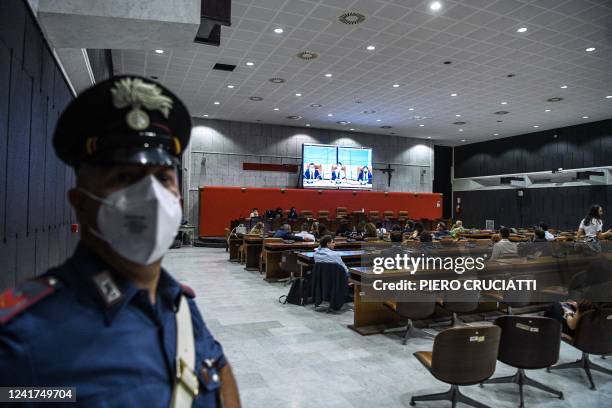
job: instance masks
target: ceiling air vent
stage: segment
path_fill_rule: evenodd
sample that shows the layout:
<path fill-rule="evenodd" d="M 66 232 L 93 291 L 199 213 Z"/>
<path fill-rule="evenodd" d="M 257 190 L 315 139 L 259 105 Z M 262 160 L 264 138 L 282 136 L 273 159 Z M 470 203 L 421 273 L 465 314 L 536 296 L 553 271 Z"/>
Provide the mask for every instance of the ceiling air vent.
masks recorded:
<path fill-rule="evenodd" d="M 248 98 L 249 100 L 254 101 L 262 101 L 263 99 L 262 97 L 256 96 L 252 96 Z"/>
<path fill-rule="evenodd" d="M 322 107 L 322 105 L 317 103 L 313 103 L 309 105 L 311 106 L 309 107 L 318 108 Z"/>
<path fill-rule="evenodd" d="M 467 123 L 463 121 L 457 121 L 452 123 L 455 125 L 464 125 Z"/>
<path fill-rule="evenodd" d="M 366 17 L 362 14 L 355 12 L 346 12 L 338 17 L 338 21 L 344 24 L 349 25 L 354 25 L 362 23 L 365 19 Z"/>
<path fill-rule="evenodd" d="M 296 120 L 298 120 L 302 118 L 301 116 L 295 115 L 290 115 L 292 116 L 287 116 L 287 119 Z"/>
<path fill-rule="evenodd" d="M 565 98 L 559 97 L 553 97 L 546 100 L 549 102 L 558 102 L 563 100 Z"/>
<path fill-rule="evenodd" d="M 505 111 L 501 110 L 503 111 L 497 111 L 493 113 L 496 115 L 505 115 L 510 113 L 509 111 Z"/>
<path fill-rule="evenodd" d="M 379 127 L 382 129 L 390 129 L 393 127 L 388 125 L 384 125 Z"/>
<path fill-rule="evenodd" d="M 218 63 L 217 63 L 213 66 L 213 70 L 217 70 L 229 72 L 233 72 L 237 65 Z"/>
<path fill-rule="evenodd" d="M 285 83 L 286 81 L 286 80 L 282 78 L 274 77 L 275 78 L 270 78 L 269 81 L 270 82 L 277 84 Z"/>

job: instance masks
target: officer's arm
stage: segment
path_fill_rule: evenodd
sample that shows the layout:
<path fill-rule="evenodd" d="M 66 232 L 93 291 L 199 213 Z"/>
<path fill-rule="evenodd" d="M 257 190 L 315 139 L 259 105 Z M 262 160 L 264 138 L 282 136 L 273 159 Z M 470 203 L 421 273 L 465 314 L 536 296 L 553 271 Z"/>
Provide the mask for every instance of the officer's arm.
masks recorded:
<path fill-rule="evenodd" d="M 27 344 L 10 330 L 0 327 L 0 386 L 31 386 L 33 377 L 33 368 L 29 356 L 29 348 Z"/>
<path fill-rule="evenodd" d="M 222 405 L 225 408 L 238 408 L 241 406 L 237 384 L 229 362 L 219 370 L 222 384 L 220 394 Z"/>

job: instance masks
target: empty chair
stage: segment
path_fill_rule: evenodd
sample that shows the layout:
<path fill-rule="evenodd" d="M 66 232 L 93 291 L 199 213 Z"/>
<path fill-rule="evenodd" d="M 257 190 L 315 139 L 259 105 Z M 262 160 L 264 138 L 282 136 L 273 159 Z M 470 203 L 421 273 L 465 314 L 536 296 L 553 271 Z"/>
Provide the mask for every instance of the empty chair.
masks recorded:
<path fill-rule="evenodd" d="M 320 221 L 328 221 L 329 219 L 329 211 L 327 210 L 319 210 L 317 213 L 317 219 Z"/>
<path fill-rule="evenodd" d="M 465 313 L 472 312 L 478 309 L 480 298 L 480 292 L 477 290 L 465 290 L 462 284 L 461 289 L 445 291 L 442 300 L 438 302 L 439 306 L 452 313 L 452 327 L 462 321 L 458 318 L 458 313 Z"/>
<path fill-rule="evenodd" d="M 392 221 L 393 220 L 395 216 L 394 211 L 390 210 L 385 210 L 383 213 L 383 218 L 388 221 Z"/>
<path fill-rule="evenodd" d="M 434 341 L 432 352 L 424 351 L 415 352 L 414 355 L 435 378 L 452 386 L 447 392 L 420 396 L 413 396 L 409 404 L 413 405 L 419 401 L 451 401 L 454 408 L 458 402 L 481 408 L 486 408 L 486 405 L 466 396 L 460 392 L 459 386 L 474 385 L 482 382 L 491 377 L 495 370 L 501 330 L 498 326 L 483 326 L 479 327 L 456 327 L 447 329 L 437 335 Z"/>
<path fill-rule="evenodd" d="M 537 295 L 537 292 L 532 290 L 510 290 L 503 292 L 490 292 L 492 291 L 483 292 L 483 297 L 496 301 L 501 306 L 505 307 L 507 314 L 512 315 L 513 311 L 512 307 L 522 307 L 527 306 L 532 303 Z M 518 280 L 536 280 L 533 275 L 512 276 L 511 280 L 515 281 Z"/>
<path fill-rule="evenodd" d="M 410 294 L 410 302 L 400 302 L 394 303 L 386 302 L 383 304 L 401 317 L 401 318 L 406 319 L 406 331 L 404 332 L 402 344 L 406 344 L 409 337 L 414 337 L 421 336 L 425 333 L 415 328 L 413 324 L 413 319 L 423 319 L 432 315 L 435 311 L 436 299 L 435 293 L 427 292 L 415 292 Z"/>
<path fill-rule="evenodd" d="M 582 357 L 574 362 L 561 364 L 556 366 L 550 367 L 549 370 L 555 370 L 573 368 L 582 368 L 586 373 L 592 389 L 596 389 L 592 376 L 591 370 L 597 371 L 608 374 L 612 374 L 612 370 L 607 369 L 590 361 L 589 354 L 601 355 L 602 356 L 612 353 L 612 308 L 604 308 L 591 310 L 583 314 L 579 319 L 573 337 L 564 334 L 562 338 L 567 343 L 573 346 L 582 352 Z"/>
<path fill-rule="evenodd" d="M 403 210 L 398 212 L 398 219 L 397 217 L 398 222 L 403 223 L 407 221 L 408 219 L 408 211 L 405 211 Z"/>
<path fill-rule="evenodd" d="M 380 215 L 378 210 L 373 210 L 368 212 L 368 218 L 370 222 L 372 222 L 380 220 Z"/>
<path fill-rule="evenodd" d="M 301 213 L 301 217 L 304 218 L 308 219 L 313 218 L 313 211 L 311 210 L 302 210 Z"/>
<path fill-rule="evenodd" d="M 336 210 L 336 218 L 344 218 L 348 216 L 348 211 L 346 207 L 337 207 Z"/>
<path fill-rule="evenodd" d="M 523 386 L 528 385 L 556 395 L 563 400 L 563 393 L 528 377 L 525 373 L 525 369 L 539 369 L 548 367 L 558 362 L 561 337 L 561 324 L 556 320 L 545 317 L 521 316 L 501 316 L 495 320 L 495 324 L 501 328 L 501 337 L 497 360 L 511 366 L 517 368 L 517 372 L 510 376 L 489 379 L 483 384 L 515 383 L 519 385 L 520 407 L 524 406 Z"/>

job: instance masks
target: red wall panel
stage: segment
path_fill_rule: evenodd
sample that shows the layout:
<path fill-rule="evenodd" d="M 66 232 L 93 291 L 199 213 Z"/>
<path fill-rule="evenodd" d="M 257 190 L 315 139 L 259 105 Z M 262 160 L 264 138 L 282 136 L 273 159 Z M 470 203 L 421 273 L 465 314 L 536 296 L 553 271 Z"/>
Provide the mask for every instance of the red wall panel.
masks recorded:
<path fill-rule="evenodd" d="M 393 210 L 397 216 L 398 211 L 403 210 L 408 211 L 409 217 L 415 219 L 437 219 L 442 217 L 442 196 L 438 193 L 413 193 L 358 191 L 320 190 L 262 188 L 218 187 L 201 187 L 199 193 L 199 236 L 224 236 L 224 228 L 228 227 L 231 220 L 243 217 L 248 217 L 252 208 L 257 207 L 262 214 L 265 209 L 281 207 L 286 210 L 295 205 L 299 213 L 303 210 L 313 210 L 316 217 L 316 210 L 328 210 L 333 218 L 336 207 L 347 207 L 349 211 L 360 209 L 367 211 L 378 210 L 382 216 L 383 211 Z"/>

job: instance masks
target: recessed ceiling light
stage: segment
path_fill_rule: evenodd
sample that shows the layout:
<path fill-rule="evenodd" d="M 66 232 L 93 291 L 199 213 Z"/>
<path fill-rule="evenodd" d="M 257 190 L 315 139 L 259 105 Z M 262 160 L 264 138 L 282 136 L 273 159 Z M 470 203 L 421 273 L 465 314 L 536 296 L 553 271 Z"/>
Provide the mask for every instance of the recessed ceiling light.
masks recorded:
<path fill-rule="evenodd" d="M 495 136 L 496 136 L 500 135 L 497 133 L 492 134 Z"/>
<path fill-rule="evenodd" d="M 284 32 L 283 28 L 278 27 L 273 30 L 274 32 L 274 33 L 278 34 L 282 34 Z"/>
<path fill-rule="evenodd" d="M 433 11 L 438 11 L 442 8 L 442 4 L 438 1 L 433 1 L 435 2 L 430 3 L 429 8 Z"/>
<path fill-rule="evenodd" d="M 588 47 L 590 48 L 586 48 L 585 51 L 588 52 L 592 52 L 596 50 L 596 48 L 594 47 Z"/>
<path fill-rule="evenodd" d="M 431 136 L 427 136 L 427 139 L 431 139 Z"/>
<path fill-rule="evenodd" d="M 444 61 L 443 64 L 448 65 L 452 64 L 452 61 L 448 60 L 446 61 Z"/>
<path fill-rule="evenodd" d="M 510 112 L 502 110 L 503 111 L 497 111 L 493 113 L 496 115 L 502 115 L 509 114 Z"/>
<path fill-rule="evenodd" d="M 262 97 L 256 96 L 252 96 L 248 98 L 249 100 L 254 101 L 262 101 L 263 99 Z"/>
<path fill-rule="evenodd" d="M 221 103 L 218 101 L 214 101 L 214 103 L 213 101 L 214 105 L 218 105 Z"/>
<path fill-rule="evenodd" d="M 467 123 L 464 121 L 457 121 L 452 123 L 455 125 L 464 125 Z"/>
<path fill-rule="evenodd" d="M 463 129 L 459 129 L 459 132 L 463 132 Z"/>
<path fill-rule="evenodd" d="M 500 103 L 500 104 L 505 105 L 509 104 L 507 103 L 509 102 L 503 101 L 501 102 Z"/>
<path fill-rule="evenodd" d="M 309 124 L 304 125 L 307 127 L 308 127 L 312 126 Z"/>
<path fill-rule="evenodd" d="M 301 93 L 297 93 L 296 92 L 295 96 L 299 97 L 303 95 Z"/>
<path fill-rule="evenodd" d="M 559 87 L 562 89 L 566 89 L 569 87 L 567 85 L 563 85 Z"/>
<path fill-rule="evenodd" d="M 608 95 L 607 97 L 606 95 L 606 99 L 612 99 L 612 95 Z"/>
<path fill-rule="evenodd" d="M 410 108 L 407 110 L 412 111 L 414 110 L 414 108 Z"/>
<path fill-rule="evenodd" d="M 539 128 L 539 125 L 533 125 L 534 128 Z"/>
<path fill-rule="evenodd" d="M 392 86 L 395 88 L 397 88 L 401 85 L 397 84 L 394 84 Z"/>
<path fill-rule="evenodd" d="M 334 115 L 332 113 L 328 113 L 327 115 L 328 117 L 332 117 Z"/>
<path fill-rule="evenodd" d="M 341 125 L 345 125 L 351 123 L 348 121 L 337 121 L 336 123 Z"/>
<path fill-rule="evenodd" d="M 466 142 L 466 139 L 461 139 L 461 142 Z"/>
<path fill-rule="evenodd" d="M 423 127 L 426 125 L 423 124 L 419 124 L 419 127 Z"/>
<path fill-rule="evenodd" d="M 290 115 L 292 116 L 287 116 L 287 119 L 296 120 L 298 120 L 302 118 L 302 116 L 296 115 Z"/>
<path fill-rule="evenodd" d="M 376 119 L 377 122 L 381 122 L 381 119 Z"/>
<path fill-rule="evenodd" d="M 277 107 L 273 108 L 274 111 L 279 111 L 279 108 L 275 108 Z"/>
<path fill-rule="evenodd" d="M 522 27 L 516 30 L 518 31 L 516 32 L 523 33 L 527 31 L 527 28 L 526 27 Z"/>
<path fill-rule="evenodd" d="M 348 129 L 351 131 L 352 131 L 356 130 L 353 128 Z"/>
<path fill-rule="evenodd" d="M 227 88 L 232 89 L 236 86 L 233 86 L 235 85 L 229 84 L 228 83 Z"/>
<path fill-rule="evenodd" d="M 159 54 L 163 54 L 164 52 L 164 50 L 162 49 L 157 49 L 156 48 L 155 53 Z"/>
<path fill-rule="evenodd" d="M 457 117 L 461 117 L 461 115 L 459 114 L 454 115 Z"/>
<path fill-rule="evenodd" d="M 251 62 L 249 61 L 245 63 L 247 64 L 245 65 L 250 66 L 254 66 L 254 62 Z"/>
<path fill-rule="evenodd" d="M 385 129 L 390 129 L 393 127 L 388 125 L 382 125 L 384 126 L 380 126 L 380 128 Z"/>
<path fill-rule="evenodd" d="M 586 119 L 590 118 L 588 117 L 590 116 L 584 116 L 581 118 Z"/>
<path fill-rule="evenodd" d="M 333 76 L 331 73 L 328 73 L 324 75 L 325 77 L 329 78 Z"/>
<path fill-rule="evenodd" d="M 373 45 L 370 45 L 366 47 L 367 50 L 372 51 L 376 49 L 377 48 Z"/>
<path fill-rule="evenodd" d="M 451 93 L 450 97 L 451 96 L 452 97 L 456 97 L 457 95 L 457 93 Z"/>
<path fill-rule="evenodd" d="M 207 114 L 202 115 L 205 117 L 206 117 L 210 116 Z"/>
<path fill-rule="evenodd" d="M 549 112 L 552 110 L 549 109 L 545 109 L 545 112 Z"/>

